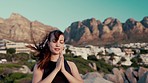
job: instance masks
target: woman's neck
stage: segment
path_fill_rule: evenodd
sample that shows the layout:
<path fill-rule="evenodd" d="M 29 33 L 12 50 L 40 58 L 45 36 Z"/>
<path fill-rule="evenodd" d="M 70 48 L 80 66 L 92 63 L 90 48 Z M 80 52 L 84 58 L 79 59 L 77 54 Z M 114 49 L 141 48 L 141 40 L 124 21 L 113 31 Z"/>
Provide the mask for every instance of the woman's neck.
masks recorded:
<path fill-rule="evenodd" d="M 56 55 L 52 54 L 51 57 L 51 61 L 57 62 L 56 61 L 58 60 L 59 56 L 60 55 Z"/>

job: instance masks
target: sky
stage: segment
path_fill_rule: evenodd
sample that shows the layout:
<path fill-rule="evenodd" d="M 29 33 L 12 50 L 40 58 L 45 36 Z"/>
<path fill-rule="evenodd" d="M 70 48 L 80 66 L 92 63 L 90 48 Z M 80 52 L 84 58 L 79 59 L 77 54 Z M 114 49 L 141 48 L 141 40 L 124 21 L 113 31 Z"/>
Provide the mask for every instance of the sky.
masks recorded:
<path fill-rule="evenodd" d="M 74 22 L 78 21 L 82 21 L 86 19 L 94 18 L 101 21 L 102 23 L 106 18 L 111 17 L 116 18 L 122 22 L 124 22 L 128 19 L 130 18 L 134 18 L 135 20 L 140 21 L 146 16 L 148 16 L 148 0 L 1 0 L 0 3 L 0 17 L 5 19 L 9 18 L 12 13 L 17 13 L 25 17 L 31 21 L 35 21 L 36 20 L 46 25 L 50 25 L 51 26 L 56 27 L 63 31 Z"/>

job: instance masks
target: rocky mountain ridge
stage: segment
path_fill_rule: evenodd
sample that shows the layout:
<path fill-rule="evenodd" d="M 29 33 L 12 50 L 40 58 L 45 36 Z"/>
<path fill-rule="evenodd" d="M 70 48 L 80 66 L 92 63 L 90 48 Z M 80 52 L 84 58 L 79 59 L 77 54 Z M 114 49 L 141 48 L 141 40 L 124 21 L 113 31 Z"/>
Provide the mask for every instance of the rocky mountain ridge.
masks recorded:
<path fill-rule="evenodd" d="M 72 44 L 75 45 L 84 45 L 88 44 L 97 45 L 103 45 L 120 43 L 139 42 L 148 42 L 148 15 L 141 20 L 142 21 L 137 21 L 132 18 L 129 18 L 125 23 L 121 23 L 118 19 L 110 17 L 106 19 L 102 22 L 99 20 L 94 19 L 96 18 L 87 19 L 82 21 L 73 22 L 69 27 L 65 29 L 64 34 L 66 39 L 66 43 Z M 49 32 L 58 28 L 47 25 L 44 24 L 38 21 L 31 21 L 21 15 L 16 13 L 12 13 L 10 17 L 6 19 L 0 18 L 0 39 L 6 39 L 14 41 L 21 41 L 29 43 L 32 43 L 32 40 L 39 41 Z"/>
<path fill-rule="evenodd" d="M 43 25 L 45 24 L 38 22 L 40 21 L 33 21 L 33 22 L 29 20 L 21 15 L 16 13 L 12 13 L 10 17 L 6 19 L 0 18 L 0 39 L 6 39 L 19 42 L 21 41 L 29 43 L 33 43 L 32 39 L 33 41 L 33 39 L 38 42 L 38 41 L 42 40 L 41 38 L 45 36 L 48 32 L 53 30 L 56 29 L 57 29 L 57 28 L 46 25 Z"/>
<path fill-rule="evenodd" d="M 137 21 L 132 18 L 129 18 L 125 23 L 121 23 L 118 19 L 110 17 L 104 20 L 105 21 L 101 23 L 101 21 L 94 18 L 83 20 L 82 22 L 78 21 L 79 22 L 73 22 L 65 31 L 65 36 L 67 40 L 66 42 L 71 44 L 78 45 L 84 45 L 88 44 L 97 45 L 103 45 L 110 44 L 121 43 L 138 42 L 148 42 L 148 16 L 146 17 L 144 17 L 142 21 Z"/>

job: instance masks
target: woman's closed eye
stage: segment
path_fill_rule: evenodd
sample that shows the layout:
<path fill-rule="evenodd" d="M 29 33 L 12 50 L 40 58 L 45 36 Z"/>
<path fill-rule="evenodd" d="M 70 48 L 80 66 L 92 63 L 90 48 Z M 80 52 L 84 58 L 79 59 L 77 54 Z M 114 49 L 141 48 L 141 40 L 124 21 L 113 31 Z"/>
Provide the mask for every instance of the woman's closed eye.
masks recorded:
<path fill-rule="evenodd" d="M 58 42 L 54 39 L 51 41 L 54 43 Z M 62 40 L 59 41 L 61 42 L 59 43 L 64 44 L 64 41 Z"/>
<path fill-rule="evenodd" d="M 58 42 L 54 39 L 51 41 L 54 43 Z"/>
<path fill-rule="evenodd" d="M 62 40 L 59 42 L 62 44 L 64 44 L 64 41 Z"/>

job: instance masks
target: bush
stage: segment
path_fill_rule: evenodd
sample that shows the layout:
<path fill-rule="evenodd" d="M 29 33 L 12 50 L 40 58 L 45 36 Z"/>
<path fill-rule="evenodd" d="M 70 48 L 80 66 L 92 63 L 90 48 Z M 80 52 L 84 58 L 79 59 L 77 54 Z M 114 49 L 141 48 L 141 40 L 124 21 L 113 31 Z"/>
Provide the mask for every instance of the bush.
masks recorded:
<path fill-rule="evenodd" d="M 22 65 L 11 63 L 7 64 L 2 64 L 1 63 L 0 68 L 10 68 L 8 69 L 15 68 L 20 68 L 21 66 Z"/>
<path fill-rule="evenodd" d="M 97 70 L 101 72 L 107 73 L 111 73 L 112 70 L 114 66 L 111 65 L 106 63 L 103 59 L 98 59 L 100 60 L 96 61 L 95 62 L 97 66 Z"/>
<path fill-rule="evenodd" d="M 140 50 L 140 54 L 148 54 L 148 50 L 142 49 Z"/>
<path fill-rule="evenodd" d="M 71 61 L 75 63 L 78 69 L 81 74 L 86 74 L 84 73 L 95 71 L 89 67 L 88 64 L 92 62 L 87 60 L 86 60 L 80 57 L 75 57 L 71 54 L 65 54 L 64 56 L 66 60 Z"/>
<path fill-rule="evenodd" d="M 25 74 L 24 73 L 25 77 L 15 80 L 14 79 L 14 83 L 31 83 L 32 78 L 32 74 Z"/>
<path fill-rule="evenodd" d="M 65 54 L 67 55 L 64 55 L 66 60 L 72 61 L 76 64 L 78 69 L 81 74 L 85 74 L 85 73 L 94 71 L 96 71 L 92 69 L 87 65 L 90 63 L 95 62 L 97 67 L 97 70 L 101 72 L 107 73 L 111 73 L 112 70 L 114 66 L 107 64 L 104 59 L 99 60 L 101 59 L 96 59 L 95 56 L 89 56 L 89 60 L 86 60 L 80 57 L 74 58 L 74 56 L 69 54 L 70 55 Z"/>
<path fill-rule="evenodd" d="M 16 52 L 15 48 L 11 48 L 7 49 L 7 54 L 14 54 Z"/>
<path fill-rule="evenodd" d="M 125 62 L 126 61 L 125 57 L 121 57 L 120 61 Z"/>
<path fill-rule="evenodd" d="M 86 58 L 89 60 L 91 60 L 98 61 L 98 60 L 95 55 L 91 55 Z"/>
<path fill-rule="evenodd" d="M 31 82 L 32 76 L 31 74 L 15 73 L 12 73 L 10 74 L 1 81 L 4 83 L 23 83 L 21 81 L 23 80 L 24 82 L 24 79 L 27 79 L 28 82 L 30 80 Z"/>

